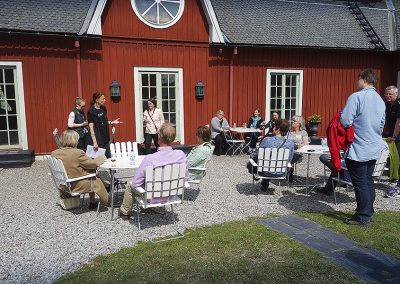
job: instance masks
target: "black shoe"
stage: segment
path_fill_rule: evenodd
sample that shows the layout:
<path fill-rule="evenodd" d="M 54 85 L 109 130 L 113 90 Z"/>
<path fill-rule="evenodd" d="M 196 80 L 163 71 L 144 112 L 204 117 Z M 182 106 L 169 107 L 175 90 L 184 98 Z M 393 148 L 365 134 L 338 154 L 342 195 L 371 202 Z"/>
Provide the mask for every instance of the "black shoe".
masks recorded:
<path fill-rule="evenodd" d="M 263 191 L 267 191 L 269 188 L 269 181 L 268 179 L 264 179 L 261 181 L 262 189 Z"/>
<path fill-rule="evenodd" d="M 346 219 L 345 222 L 347 224 L 352 225 L 365 226 L 363 227 L 369 226 L 370 222 L 366 222 L 353 218 L 349 218 L 351 219 Z"/>
<path fill-rule="evenodd" d="M 255 177 L 254 173 L 253 175 L 253 179 L 256 181 L 260 180 L 260 178 Z"/>
<path fill-rule="evenodd" d="M 316 190 L 316 192 L 324 194 L 328 196 L 332 196 L 333 195 L 333 191 L 329 189 L 327 189 L 324 187 L 318 187 Z"/>
<path fill-rule="evenodd" d="M 120 209 L 118 211 L 118 216 L 123 220 L 129 220 L 130 218 L 130 214 L 126 214 L 122 213 Z"/>
<path fill-rule="evenodd" d="M 98 206 L 98 202 L 90 202 L 88 207 L 90 211 L 91 210 L 95 210 L 96 209 L 97 211 Z"/>

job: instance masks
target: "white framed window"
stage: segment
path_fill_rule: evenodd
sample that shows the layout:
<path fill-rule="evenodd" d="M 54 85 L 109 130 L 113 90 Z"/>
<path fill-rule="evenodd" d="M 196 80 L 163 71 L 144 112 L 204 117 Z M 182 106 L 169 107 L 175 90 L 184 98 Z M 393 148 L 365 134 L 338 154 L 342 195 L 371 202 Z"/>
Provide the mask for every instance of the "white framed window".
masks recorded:
<path fill-rule="evenodd" d="M 272 116 L 272 112 L 276 111 L 280 113 L 280 117 L 284 119 L 290 120 L 293 115 L 301 115 L 302 107 L 303 76 L 303 70 L 267 69 L 266 104 L 266 110 L 265 114 L 267 122 Z"/>
<path fill-rule="evenodd" d="M 21 148 L 25 150 L 28 149 L 25 111 L 22 71 L 22 62 L 0 62 L 0 149 Z"/>
<path fill-rule="evenodd" d="M 160 29 L 169 27 L 175 24 L 179 20 L 183 13 L 184 9 L 184 0 L 131 0 L 131 4 L 134 11 L 138 18 L 147 25 L 151 26 L 151 27 Z"/>
<path fill-rule="evenodd" d="M 143 121 L 143 113 L 147 106 L 147 100 L 150 98 L 156 97 L 157 107 L 163 111 L 165 122 L 171 122 L 176 128 L 176 140 L 184 144 L 184 123 L 183 100 L 183 68 L 163 68 L 141 67 L 134 67 L 135 101 L 136 138 L 138 142 L 143 142 L 144 138 Z"/>

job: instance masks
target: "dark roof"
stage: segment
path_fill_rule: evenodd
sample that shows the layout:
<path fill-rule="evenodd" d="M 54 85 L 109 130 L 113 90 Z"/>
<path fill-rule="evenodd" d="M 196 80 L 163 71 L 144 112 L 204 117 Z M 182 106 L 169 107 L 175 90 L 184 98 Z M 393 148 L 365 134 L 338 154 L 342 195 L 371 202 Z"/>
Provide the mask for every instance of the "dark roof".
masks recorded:
<path fill-rule="evenodd" d="M 0 30 L 20 31 L 35 32 L 50 33 L 73 34 L 78 35 L 86 32 L 98 0 L 0 0 Z"/>
<path fill-rule="evenodd" d="M 222 31 L 227 39 L 233 44 L 267 45 L 274 46 L 290 46 L 313 47 L 359 49 L 365 49 L 374 48 L 359 23 L 349 9 L 347 1 L 328 0 L 230 0 L 211 0 L 216 15 Z M 384 1 L 379 1 L 373 6 L 359 2 L 360 8 L 383 43 L 386 50 L 390 48 L 389 37 L 388 10 Z"/>

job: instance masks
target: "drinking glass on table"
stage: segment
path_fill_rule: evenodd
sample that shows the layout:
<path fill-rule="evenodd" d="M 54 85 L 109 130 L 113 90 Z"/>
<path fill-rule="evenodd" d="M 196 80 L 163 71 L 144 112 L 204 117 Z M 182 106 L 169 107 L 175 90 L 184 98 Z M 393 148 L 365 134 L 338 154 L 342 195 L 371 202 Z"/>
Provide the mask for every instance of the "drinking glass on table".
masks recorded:
<path fill-rule="evenodd" d="M 247 128 L 247 123 L 245 123 L 247 122 L 243 123 L 243 127 L 246 128 Z"/>
<path fill-rule="evenodd" d="M 117 158 L 116 154 L 113 154 L 111 157 L 111 166 L 114 167 L 116 166 L 116 162 Z"/>
<path fill-rule="evenodd" d="M 321 145 L 323 149 L 327 148 L 327 138 L 322 138 L 321 141 Z"/>

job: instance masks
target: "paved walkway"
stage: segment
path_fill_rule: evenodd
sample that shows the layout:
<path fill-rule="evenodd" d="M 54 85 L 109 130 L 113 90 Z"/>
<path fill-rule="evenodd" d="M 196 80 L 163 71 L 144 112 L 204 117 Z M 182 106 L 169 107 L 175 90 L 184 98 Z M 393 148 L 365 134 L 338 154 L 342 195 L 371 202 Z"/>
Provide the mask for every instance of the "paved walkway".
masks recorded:
<path fill-rule="evenodd" d="M 259 222 L 276 231 L 283 233 L 309 247 L 317 251 L 323 256 L 339 265 L 343 266 L 348 269 L 354 274 L 361 279 L 368 282 L 375 281 L 382 283 L 400 283 L 400 261 L 375 250 L 362 247 L 360 244 L 348 238 L 343 235 L 324 228 L 315 222 L 296 216 L 288 216 L 270 219 L 264 219 Z"/>

